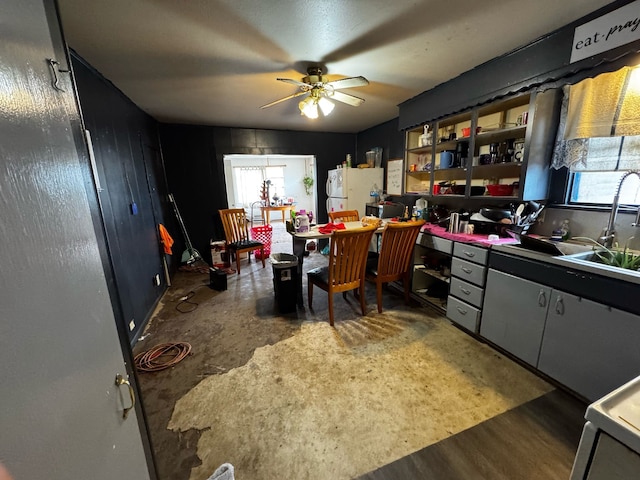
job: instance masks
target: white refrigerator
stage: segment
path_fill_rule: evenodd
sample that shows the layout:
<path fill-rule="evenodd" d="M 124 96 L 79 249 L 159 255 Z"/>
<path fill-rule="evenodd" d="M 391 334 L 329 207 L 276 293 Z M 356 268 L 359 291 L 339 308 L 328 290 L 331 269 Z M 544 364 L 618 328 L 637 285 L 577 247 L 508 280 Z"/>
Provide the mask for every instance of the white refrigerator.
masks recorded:
<path fill-rule="evenodd" d="M 358 210 L 361 219 L 365 215 L 365 205 L 371 201 L 371 191 L 380 191 L 383 187 L 383 182 L 384 168 L 343 168 L 329 171 L 326 187 L 327 201 L 326 205 L 327 212 L 347 210 Z"/>

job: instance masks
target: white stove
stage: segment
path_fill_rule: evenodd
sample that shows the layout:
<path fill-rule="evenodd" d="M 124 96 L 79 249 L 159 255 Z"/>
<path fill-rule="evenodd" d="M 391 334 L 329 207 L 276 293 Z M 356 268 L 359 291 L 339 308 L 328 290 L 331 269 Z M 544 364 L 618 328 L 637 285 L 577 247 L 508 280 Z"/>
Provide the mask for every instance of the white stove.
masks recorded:
<path fill-rule="evenodd" d="M 571 474 L 571 480 L 589 480 L 636 479 L 640 477 L 640 377 L 637 377 L 589 406 L 585 415 L 586 422 Z"/>

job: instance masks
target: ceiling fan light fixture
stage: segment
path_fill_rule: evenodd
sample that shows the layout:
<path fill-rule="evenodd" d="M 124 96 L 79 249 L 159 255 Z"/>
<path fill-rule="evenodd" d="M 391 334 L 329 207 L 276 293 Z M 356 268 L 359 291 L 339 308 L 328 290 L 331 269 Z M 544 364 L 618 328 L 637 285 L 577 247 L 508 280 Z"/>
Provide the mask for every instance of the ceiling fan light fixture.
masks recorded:
<path fill-rule="evenodd" d="M 318 112 L 317 99 L 311 96 L 310 96 L 300 102 L 299 103 L 299 107 L 301 114 L 309 118 L 314 119 L 318 118 Z"/>
<path fill-rule="evenodd" d="M 354 107 L 364 103 L 364 99 L 338 90 L 369 85 L 368 80 L 362 76 L 354 77 L 348 77 L 326 82 L 324 80 L 321 66 L 307 68 L 307 76 L 300 81 L 287 78 L 277 78 L 277 80 L 298 86 L 298 91 L 290 95 L 262 106 L 262 109 L 275 105 L 292 98 L 308 95 L 298 105 L 301 115 L 311 119 L 317 119 L 320 113 L 319 108 L 325 117 L 331 114 L 335 107 L 334 100 Z"/>
<path fill-rule="evenodd" d="M 333 110 L 335 106 L 335 104 L 325 97 L 321 97 L 318 102 L 318 104 L 324 116 L 328 116 Z"/>

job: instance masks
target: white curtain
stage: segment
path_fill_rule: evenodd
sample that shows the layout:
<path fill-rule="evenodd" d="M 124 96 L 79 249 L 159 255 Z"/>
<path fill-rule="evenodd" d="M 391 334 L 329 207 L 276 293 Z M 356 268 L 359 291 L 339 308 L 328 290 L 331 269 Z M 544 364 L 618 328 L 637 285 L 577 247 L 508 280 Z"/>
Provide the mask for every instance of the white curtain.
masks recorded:
<path fill-rule="evenodd" d="M 236 203 L 246 207 L 250 206 L 251 203 L 260 200 L 260 190 L 264 177 L 264 167 L 234 167 L 233 170 L 234 187 Z"/>
<path fill-rule="evenodd" d="M 620 71 L 602 74 L 594 78 L 585 80 L 575 85 L 564 87 L 564 92 L 560 123 L 556 140 L 552 162 L 554 168 L 568 167 L 572 171 L 602 171 L 640 169 L 640 68 L 623 67 Z"/>

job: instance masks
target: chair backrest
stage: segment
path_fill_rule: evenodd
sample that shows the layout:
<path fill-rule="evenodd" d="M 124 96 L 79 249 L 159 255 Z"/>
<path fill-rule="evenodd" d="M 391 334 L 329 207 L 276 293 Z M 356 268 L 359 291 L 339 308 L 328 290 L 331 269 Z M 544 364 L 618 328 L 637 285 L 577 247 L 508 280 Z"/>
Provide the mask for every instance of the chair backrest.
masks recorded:
<path fill-rule="evenodd" d="M 358 210 L 346 210 L 342 211 L 337 211 L 327 212 L 331 222 L 344 222 L 359 221 L 360 219 Z"/>
<path fill-rule="evenodd" d="M 426 223 L 423 219 L 419 221 L 391 223 L 387 223 L 382 233 L 381 248 L 379 254 L 377 270 L 377 275 L 380 280 L 385 282 L 399 279 L 408 270 L 412 257 L 416 239 L 422 226 Z"/>
<path fill-rule="evenodd" d="M 337 230 L 331 235 L 328 274 L 329 286 L 332 292 L 346 291 L 357 287 L 362 279 L 364 278 L 369 245 L 373 234 L 376 229 L 375 225 L 360 228 L 345 230 Z"/>
<path fill-rule="evenodd" d="M 223 209 L 219 210 L 223 225 L 227 243 L 231 243 L 249 239 L 248 226 L 246 218 L 245 210 L 241 208 L 235 209 Z"/>

